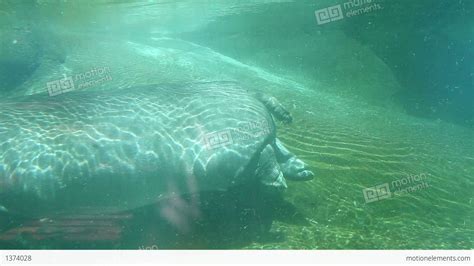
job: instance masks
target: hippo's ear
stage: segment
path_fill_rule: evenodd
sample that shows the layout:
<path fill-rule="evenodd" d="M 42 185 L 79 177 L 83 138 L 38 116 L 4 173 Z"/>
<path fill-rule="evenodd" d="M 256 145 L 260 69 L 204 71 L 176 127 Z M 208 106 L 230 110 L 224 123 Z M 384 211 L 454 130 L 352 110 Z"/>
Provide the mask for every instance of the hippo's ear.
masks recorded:
<path fill-rule="evenodd" d="M 290 123 L 294 120 L 293 119 L 289 111 L 274 97 L 269 96 L 262 93 L 256 93 L 255 96 L 260 102 L 262 102 L 269 112 L 273 115 L 276 120 L 281 121 L 285 123 Z"/>

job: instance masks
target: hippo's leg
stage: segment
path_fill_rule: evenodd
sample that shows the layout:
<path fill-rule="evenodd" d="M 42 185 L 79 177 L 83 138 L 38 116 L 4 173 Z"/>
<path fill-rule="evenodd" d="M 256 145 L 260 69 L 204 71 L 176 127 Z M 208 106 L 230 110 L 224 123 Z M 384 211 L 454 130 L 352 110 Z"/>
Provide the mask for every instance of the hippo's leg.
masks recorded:
<path fill-rule="evenodd" d="M 264 104 L 267 109 L 273 116 L 277 120 L 281 121 L 285 123 L 291 123 L 293 119 L 290 113 L 275 97 L 269 96 L 265 94 L 259 93 L 255 95 L 258 100 Z"/>
<path fill-rule="evenodd" d="M 272 145 L 276 156 L 277 161 L 280 165 L 280 169 L 282 170 L 284 177 L 290 180 L 300 181 L 304 181 L 311 180 L 314 176 L 313 172 L 307 169 L 306 165 L 303 161 L 299 159 L 285 147 L 277 137 Z"/>
<path fill-rule="evenodd" d="M 261 153 L 259 157 L 258 162 L 256 173 L 257 178 L 264 186 L 264 187 L 278 190 L 283 190 L 287 188 L 287 185 L 282 171 L 281 170 L 280 165 L 276 159 L 275 153 L 273 147 L 269 143 L 264 149 Z"/>

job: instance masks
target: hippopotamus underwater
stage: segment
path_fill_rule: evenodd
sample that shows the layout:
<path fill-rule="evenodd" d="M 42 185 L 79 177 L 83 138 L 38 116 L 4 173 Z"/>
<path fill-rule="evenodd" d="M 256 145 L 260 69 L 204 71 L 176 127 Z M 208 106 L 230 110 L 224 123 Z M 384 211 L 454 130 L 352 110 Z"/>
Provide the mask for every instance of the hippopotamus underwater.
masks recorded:
<path fill-rule="evenodd" d="M 208 191 L 224 191 L 232 187 L 244 184 L 255 184 L 276 191 L 282 191 L 287 187 L 285 179 L 298 180 L 309 180 L 314 176 L 302 161 L 286 149 L 276 136 L 275 119 L 291 123 L 291 115 L 272 97 L 257 93 L 251 93 L 234 82 L 206 82 L 177 85 L 151 85 L 112 91 L 95 92 L 85 91 L 68 92 L 57 96 L 39 95 L 1 100 L 0 105 L 0 202 L 3 212 L 38 218 L 56 212 L 74 211 L 86 207 L 92 207 L 97 210 L 128 210 L 155 203 L 161 199 L 178 195 Z"/>

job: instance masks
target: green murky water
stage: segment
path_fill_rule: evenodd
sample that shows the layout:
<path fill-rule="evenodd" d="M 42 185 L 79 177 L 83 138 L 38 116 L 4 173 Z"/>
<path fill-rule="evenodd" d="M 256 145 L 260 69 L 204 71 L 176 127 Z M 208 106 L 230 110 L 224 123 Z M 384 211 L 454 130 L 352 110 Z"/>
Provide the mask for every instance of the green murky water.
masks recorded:
<path fill-rule="evenodd" d="M 235 80 L 251 90 L 259 90 L 276 97 L 293 114 L 294 120 L 290 125 L 278 124 L 278 135 L 289 149 L 308 164 L 316 178 L 307 182 L 288 182 L 288 188 L 281 199 L 246 196 L 244 191 L 200 195 L 200 204 L 194 204 L 193 197 L 183 199 L 187 206 L 200 211 L 199 218 L 187 217 L 190 229 L 182 232 L 163 222 L 151 206 L 129 212 L 105 216 L 66 216 L 67 230 L 59 230 L 54 218 L 46 217 L 39 222 L 3 215 L 0 248 L 136 248 L 341 249 L 472 249 L 474 232 L 473 216 L 474 138 L 474 3 L 468 0 L 360 1 L 315 0 L 311 1 L 270 0 L 252 1 L 148 1 L 129 3 L 118 1 L 26 1 L 20 2 L 0 0 L 0 92 L 4 98 L 47 93 L 47 83 L 72 75 L 82 90 L 107 91 L 149 84 L 226 80 Z M 102 231 L 96 238 L 75 236 L 92 223 Z"/>

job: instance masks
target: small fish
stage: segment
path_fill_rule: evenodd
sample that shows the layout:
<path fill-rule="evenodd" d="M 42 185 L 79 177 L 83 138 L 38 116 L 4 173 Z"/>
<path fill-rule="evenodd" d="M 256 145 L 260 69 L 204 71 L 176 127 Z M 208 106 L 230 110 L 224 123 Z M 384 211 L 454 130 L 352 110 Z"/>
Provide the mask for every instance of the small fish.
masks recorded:
<path fill-rule="evenodd" d="M 8 211 L 8 209 L 1 205 L 0 206 L 0 213 L 4 212 L 5 213 L 9 212 Z"/>

